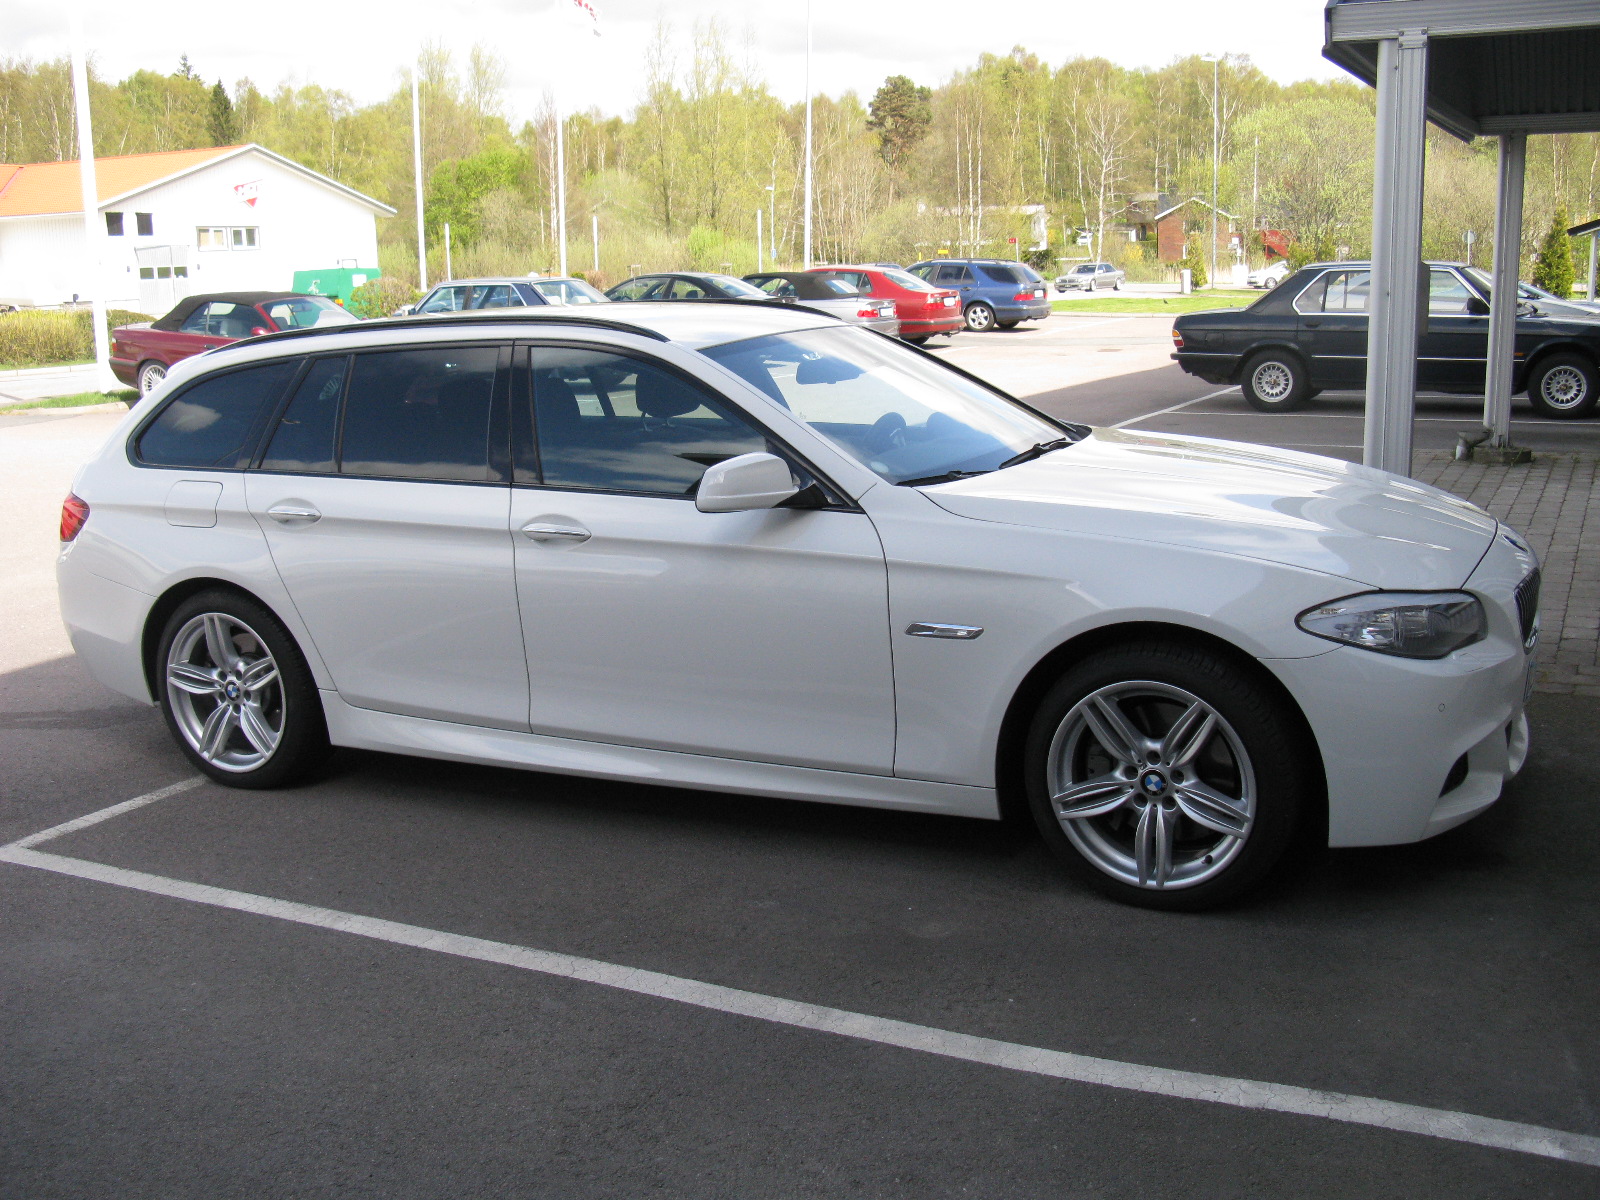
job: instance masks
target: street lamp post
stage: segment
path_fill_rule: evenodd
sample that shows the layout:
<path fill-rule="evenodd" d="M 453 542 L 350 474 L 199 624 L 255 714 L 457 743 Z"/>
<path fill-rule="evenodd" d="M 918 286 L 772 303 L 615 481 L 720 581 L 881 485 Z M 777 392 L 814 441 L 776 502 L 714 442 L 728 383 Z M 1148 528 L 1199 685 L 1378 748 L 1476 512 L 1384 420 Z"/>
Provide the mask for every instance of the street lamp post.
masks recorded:
<path fill-rule="evenodd" d="M 1213 135 L 1211 217 L 1208 286 L 1217 287 L 1218 189 L 1220 139 L 1219 110 L 1218 104 L 1220 55 L 1202 55 L 1202 61 L 1209 61 L 1213 66 L 1213 82 L 1212 101 Z"/>
<path fill-rule="evenodd" d="M 813 189 L 813 107 L 811 89 L 812 15 L 810 0 L 808 0 L 806 12 L 805 97 L 805 150 L 804 183 L 803 250 L 803 269 L 808 270 L 812 267 Z"/>

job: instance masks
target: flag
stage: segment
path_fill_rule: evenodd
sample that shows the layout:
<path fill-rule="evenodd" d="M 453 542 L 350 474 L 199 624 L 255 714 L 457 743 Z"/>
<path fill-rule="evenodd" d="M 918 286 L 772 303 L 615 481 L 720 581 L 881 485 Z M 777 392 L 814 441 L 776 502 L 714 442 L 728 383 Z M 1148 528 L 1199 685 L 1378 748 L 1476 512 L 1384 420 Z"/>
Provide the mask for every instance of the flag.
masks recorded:
<path fill-rule="evenodd" d="M 572 8 L 567 10 L 579 24 L 593 33 L 597 37 L 601 36 L 597 11 L 591 0 L 571 0 Z"/>

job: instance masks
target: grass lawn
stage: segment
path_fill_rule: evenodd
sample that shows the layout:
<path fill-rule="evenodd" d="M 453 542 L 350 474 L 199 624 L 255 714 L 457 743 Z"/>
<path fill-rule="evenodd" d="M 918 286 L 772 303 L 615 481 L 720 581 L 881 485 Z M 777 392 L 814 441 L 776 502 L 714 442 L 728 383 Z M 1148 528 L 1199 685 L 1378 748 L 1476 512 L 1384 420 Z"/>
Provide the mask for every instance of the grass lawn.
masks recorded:
<path fill-rule="evenodd" d="M 1053 311 L 1071 313 L 1179 314 L 1210 309 L 1243 307 L 1261 298 L 1264 292 L 1256 290 L 1220 290 L 1181 296 L 1106 296 L 1077 300 L 1053 300 Z"/>
<path fill-rule="evenodd" d="M 0 371 L 27 370 L 40 370 L 92 365 L 93 360 L 84 360 L 73 358 L 61 362 L 41 363 L 36 361 L 22 362 L 16 362 L 0 361 Z"/>
<path fill-rule="evenodd" d="M 130 389 L 103 393 L 94 391 L 65 396 L 54 397 L 11 405 L 0 408 L 0 413 L 46 408 L 58 408 L 88 406 L 120 401 L 126 403 L 131 401 L 137 397 L 137 391 Z"/>

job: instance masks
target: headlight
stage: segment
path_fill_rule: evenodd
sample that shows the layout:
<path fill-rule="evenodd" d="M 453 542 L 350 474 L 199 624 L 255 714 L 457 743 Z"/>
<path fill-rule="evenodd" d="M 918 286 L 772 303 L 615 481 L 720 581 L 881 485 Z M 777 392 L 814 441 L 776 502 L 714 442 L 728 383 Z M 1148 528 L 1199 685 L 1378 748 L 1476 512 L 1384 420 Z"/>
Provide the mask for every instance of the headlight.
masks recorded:
<path fill-rule="evenodd" d="M 1331 601 L 1301 613 L 1296 624 L 1306 632 L 1325 639 L 1381 653 L 1416 659 L 1438 659 L 1486 637 L 1486 617 L 1480 601 L 1469 593 L 1369 593 Z"/>

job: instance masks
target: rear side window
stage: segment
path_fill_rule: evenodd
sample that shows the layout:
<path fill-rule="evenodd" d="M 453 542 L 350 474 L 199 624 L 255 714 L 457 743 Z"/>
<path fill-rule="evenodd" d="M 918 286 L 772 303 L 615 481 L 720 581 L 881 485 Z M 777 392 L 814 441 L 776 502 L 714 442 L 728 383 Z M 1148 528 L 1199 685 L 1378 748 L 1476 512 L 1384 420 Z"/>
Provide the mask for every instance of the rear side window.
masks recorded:
<path fill-rule="evenodd" d="M 226 469 L 236 466 L 260 415 L 279 399 L 299 360 L 288 359 L 205 378 L 170 401 L 138 438 L 137 458 L 150 466 Z"/>
<path fill-rule="evenodd" d="M 354 357 L 348 383 L 340 456 L 342 474 L 469 482 L 491 481 L 489 444 L 494 382 L 499 354 L 498 347 L 460 346 L 361 354 Z"/>
<path fill-rule="evenodd" d="M 338 413 L 348 360 L 344 357 L 315 360 L 298 386 L 272 437 L 261 464 L 263 470 L 299 473 L 326 473 L 336 470 L 335 451 Z"/>
<path fill-rule="evenodd" d="M 947 264 L 939 267 L 935 282 L 943 284 L 962 284 L 971 282 L 972 277 L 968 267 L 962 264 Z"/>
<path fill-rule="evenodd" d="M 1026 281 L 1023 275 L 1015 268 L 1001 264 L 981 264 L 979 270 L 993 282 L 1012 285 L 1020 285 Z"/>

